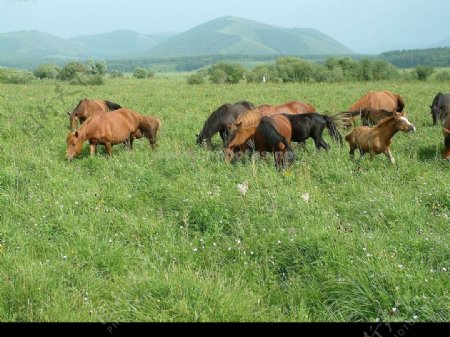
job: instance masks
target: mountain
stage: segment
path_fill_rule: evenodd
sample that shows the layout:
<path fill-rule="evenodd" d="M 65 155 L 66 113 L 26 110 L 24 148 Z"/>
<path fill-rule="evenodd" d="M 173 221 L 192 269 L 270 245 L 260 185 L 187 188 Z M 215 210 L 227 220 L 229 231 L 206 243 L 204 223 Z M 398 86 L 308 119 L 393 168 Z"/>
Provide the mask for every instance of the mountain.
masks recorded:
<path fill-rule="evenodd" d="M 46 57 L 58 58 L 79 57 L 85 55 L 86 51 L 84 47 L 75 42 L 71 41 L 46 33 L 38 31 L 17 31 L 19 32 L 5 33 L 0 33 L 0 54 L 2 59 L 48 58 Z"/>
<path fill-rule="evenodd" d="M 119 30 L 101 34 L 81 36 L 70 39 L 70 41 L 75 42 L 84 47 L 87 52 L 92 56 L 103 57 L 114 57 L 127 56 L 148 50 L 158 44 L 157 37 L 143 35 L 131 30 Z"/>
<path fill-rule="evenodd" d="M 152 57 L 175 57 L 209 55 L 234 55 L 238 54 L 253 55 L 333 55 L 353 54 L 351 50 L 332 38 L 314 29 L 300 28 L 281 28 L 241 18 L 228 16 L 213 20 L 195 27 L 183 33 L 177 35 L 153 47 L 146 55 Z"/>

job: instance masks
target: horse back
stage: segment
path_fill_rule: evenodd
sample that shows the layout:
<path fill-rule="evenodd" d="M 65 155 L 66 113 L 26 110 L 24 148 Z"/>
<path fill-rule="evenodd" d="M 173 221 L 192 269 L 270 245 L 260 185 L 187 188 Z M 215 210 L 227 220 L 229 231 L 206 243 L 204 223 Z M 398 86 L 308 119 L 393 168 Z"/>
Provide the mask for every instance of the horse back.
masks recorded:
<path fill-rule="evenodd" d="M 139 124 L 135 114 L 138 114 L 127 109 L 121 109 L 106 113 L 99 113 L 94 115 L 85 122 L 85 128 L 86 138 L 90 140 L 96 140 L 101 143 L 107 142 L 116 143 L 120 143 L 127 140 L 129 137 L 130 133 L 135 132 Z"/>

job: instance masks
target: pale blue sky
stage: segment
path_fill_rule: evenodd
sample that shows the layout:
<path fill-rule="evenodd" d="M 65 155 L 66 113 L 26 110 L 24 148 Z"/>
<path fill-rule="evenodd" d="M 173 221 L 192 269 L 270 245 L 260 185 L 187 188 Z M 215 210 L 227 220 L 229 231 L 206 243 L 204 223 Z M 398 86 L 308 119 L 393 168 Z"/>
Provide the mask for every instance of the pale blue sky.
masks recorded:
<path fill-rule="evenodd" d="M 281 27 L 314 28 L 332 37 L 357 52 L 368 52 L 398 48 L 405 48 L 426 46 L 450 38 L 450 0 L 294 0 L 61 0 L 0 0 L 0 33 L 22 30 L 38 30 L 64 37 L 106 32 L 119 29 L 130 29 L 141 33 L 180 32 L 219 17 L 231 15 L 249 19 Z"/>

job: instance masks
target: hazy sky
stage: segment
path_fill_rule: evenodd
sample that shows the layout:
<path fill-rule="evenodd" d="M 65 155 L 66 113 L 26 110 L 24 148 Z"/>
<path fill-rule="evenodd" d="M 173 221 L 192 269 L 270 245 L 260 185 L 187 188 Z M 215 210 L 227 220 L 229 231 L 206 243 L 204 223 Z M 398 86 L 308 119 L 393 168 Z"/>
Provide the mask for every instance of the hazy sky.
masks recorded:
<path fill-rule="evenodd" d="M 391 49 L 393 47 L 407 48 L 417 46 L 427 46 L 435 42 L 450 38 L 450 0 L 285 0 L 91 0 L 0 0 L 0 29 L 2 33 L 20 30 L 38 30 L 64 37 L 70 37 L 95 33 L 101 33 L 119 29 L 130 29 L 142 33 L 181 32 L 218 17 L 232 15 L 282 27 L 314 28 L 332 37 L 357 52 L 366 52 Z"/>

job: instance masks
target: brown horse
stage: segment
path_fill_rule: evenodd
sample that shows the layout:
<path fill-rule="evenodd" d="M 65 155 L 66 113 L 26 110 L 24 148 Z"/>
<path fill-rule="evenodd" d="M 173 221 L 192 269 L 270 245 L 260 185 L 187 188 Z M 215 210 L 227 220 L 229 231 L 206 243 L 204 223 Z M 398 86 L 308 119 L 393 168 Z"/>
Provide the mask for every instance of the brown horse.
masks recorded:
<path fill-rule="evenodd" d="M 242 151 L 248 148 L 249 144 L 248 142 L 254 139 L 254 135 L 257 128 L 263 116 L 262 112 L 257 108 L 256 109 L 250 110 L 243 114 L 237 117 L 234 123 L 230 123 L 226 125 L 227 129 L 227 137 L 226 142 L 227 146 L 225 150 L 225 160 L 228 162 L 232 160 L 234 156 L 235 152 Z"/>
<path fill-rule="evenodd" d="M 262 113 L 266 116 L 283 113 L 298 114 L 311 112 L 315 112 L 317 110 L 311 104 L 298 101 L 293 101 L 287 102 L 279 105 L 275 105 L 263 104 L 258 107 Z"/>
<path fill-rule="evenodd" d="M 444 122 L 443 129 L 444 141 L 445 149 L 443 153 L 443 157 L 447 160 L 450 160 L 450 114 L 447 114 L 447 116 Z"/>
<path fill-rule="evenodd" d="M 265 152 L 273 152 L 276 168 L 280 169 L 289 165 L 294 161 L 294 153 L 289 144 L 292 136 L 292 129 L 290 121 L 287 117 L 293 114 L 275 114 L 277 115 L 267 116 L 262 118 L 256 130 L 254 138 L 255 140 L 255 150 L 260 153 L 261 157 L 265 157 Z"/>
<path fill-rule="evenodd" d="M 350 155 L 353 159 L 355 150 L 358 148 L 360 152 L 361 157 L 366 153 L 370 153 L 371 158 L 377 154 L 384 153 L 388 158 L 392 164 L 395 164 L 395 160 L 390 149 L 391 138 L 399 131 L 408 132 L 415 132 L 416 130 L 415 126 L 408 121 L 404 114 L 395 112 L 393 116 L 385 118 L 375 126 L 371 128 L 367 126 L 363 126 L 356 128 L 344 138 L 350 144 Z"/>
<path fill-rule="evenodd" d="M 377 124 L 378 122 L 387 117 L 393 116 L 393 112 L 391 111 L 384 110 L 380 110 L 369 108 L 365 108 L 360 111 L 362 124 L 365 126 L 372 126 Z"/>
<path fill-rule="evenodd" d="M 100 144 L 105 145 L 107 153 L 111 156 L 112 152 L 112 145 L 122 143 L 129 140 L 131 146 L 136 133 L 139 131 L 147 138 L 153 147 L 156 143 L 156 133 L 161 125 L 159 120 L 150 116 L 143 116 L 138 113 L 128 109 L 123 108 L 110 112 L 97 113 L 86 121 L 77 131 L 69 133 L 67 137 L 67 159 L 70 160 L 75 156 L 81 153 L 83 144 L 86 140 L 90 142 L 90 153 L 94 156 L 97 145 Z"/>
<path fill-rule="evenodd" d="M 370 91 L 360 99 L 351 105 L 348 110 L 351 116 L 351 124 L 354 125 L 354 118 L 361 110 L 369 108 L 370 109 L 383 110 L 395 112 L 402 112 L 405 106 L 403 98 L 399 95 L 386 90 L 382 91 L 377 91 L 379 92 Z M 350 123 L 346 123 L 347 126 Z"/>
<path fill-rule="evenodd" d="M 116 110 L 122 107 L 116 103 L 110 102 L 111 101 L 96 99 L 98 100 L 91 100 L 87 99 L 80 100 L 77 106 L 73 110 L 73 111 L 68 113 L 70 120 L 70 124 L 73 131 L 78 127 L 78 120 L 82 124 L 86 119 L 92 116 L 98 112 L 103 112 Z"/>

